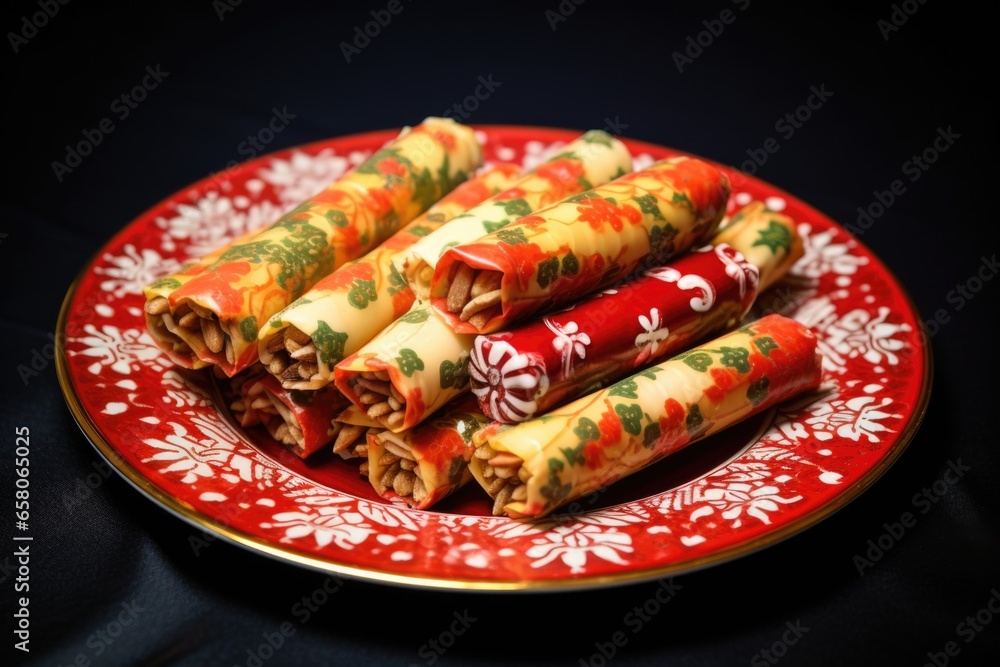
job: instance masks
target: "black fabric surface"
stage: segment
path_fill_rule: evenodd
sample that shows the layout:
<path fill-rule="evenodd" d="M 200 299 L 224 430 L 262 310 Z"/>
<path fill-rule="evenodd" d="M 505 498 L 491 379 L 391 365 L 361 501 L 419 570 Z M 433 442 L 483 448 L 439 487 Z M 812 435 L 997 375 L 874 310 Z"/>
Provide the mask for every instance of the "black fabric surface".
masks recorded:
<path fill-rule="evenodd" d="M 943 2 L 872 3 L 860 12 L 835 3 L 803 3 L 795 8 L 752 0 L 658 7 L 605 0 L 450 5 L 410 2 L 348 63 L 339 45 L 387 4 L 216 2 L 104 4 L 13 2 L 4 7 L 5 169 L 0 200 L 0 268 L 2 272 L 0 456 L 2 625 L 7 665 L 176 665 L 581 665 L 993 665 L 1000 654 L 1000 614 L 974 632 L 963 619 L 1000 602 L 995 320 L 999 279 L 959 302 L 953 293 L 999 251 L 995 218 L 995 106 L 986 93 L 995 83 L 994 16 Z M 909 291 L 925 320 L 941 309 L 949 319 L 932 338 L 935 380 L 926 420 L 900 460 L 866 493 L 824 522 L 754 555 L 674 579 L 683 588 L 635 634 L 623 619 L 655 594 L 657 583 L 575 593 L 527 595 L 430 592 L 348 581 L 304 624 L 291 612 L 295 603 L 327 578 L 217 541 L 196 556 L 188 542 L 195 532 L 112 474 L 70 511 L 63 499 L 102 464 L 67 409 L 46 351 L 66 289 L 94 252 L 142 210 L 240 156 L 236 146 L 283 107 L 297 116 L 266 150 L 367 130 L 400 127 L 452 108 L 489 74 L 501 85 L 466 121 L 601 129 L 612 118 L 626 136 L 672 146 L 738 167 L 774 136 L 781 147 L 758 170 L 759 175 L 847 225 L 903 172 L 903 164 L 949 127 L 960 137 L 859 238 L 880 256 Z M 15 432 L 19 426 L 31 429 L 30 654 L 14 650 L 16 559 L 12 554 Z M 113 101 L 159 64 L 166 77 L 73 172 L 58 180 L 51 163 L 109 112 Z M 913 496 L 943 477 L 951 462 L 969 469 L 862 577 L 853 561 L 905 511 L 914 511 Z M 813 85 L 833 95 L 787 139 L 774 125 L 808 98 Z M 477 619 L 440 657 L 426 643 L 448 629 L 457 614 Z M 674 56 L 708 26 L 723 30 L 679 71 Z M 272 656 L 258 664 L 251 654 L 287 621 L 296 630 Z M 109 643 L 93 634 L 121 615 L 134 621 Z M 55 14 L 35 34 L 23 22 L 43 7 Z M 629 640 L 610 660 L 601 656 L 617 630 Z M 24 380 L 18 370 L 38 355 L 44 370 Z M 725 8 L 733 11 L 731 24 L 712 23 Z M 763 654 L 784 637 L 796 642 Z"/>

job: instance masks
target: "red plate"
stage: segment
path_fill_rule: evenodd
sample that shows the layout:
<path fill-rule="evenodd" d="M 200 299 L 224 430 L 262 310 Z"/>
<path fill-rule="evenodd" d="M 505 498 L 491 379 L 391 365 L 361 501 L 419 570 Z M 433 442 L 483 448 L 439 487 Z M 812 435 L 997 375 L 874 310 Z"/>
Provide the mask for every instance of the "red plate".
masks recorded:
<path fill-rule="evenodd" d="M 142 287 L 247 230 L 262 226 L 318 191 L 399 133 L 393 130 L 340 137 L 268 155 L 192 185 L 150 209 L 119 232 L 85 268 L 67 295 L 58 324 L 65 341 L 58 357 L 61 386 L 72 413 L 93 445 L 136 488 L 187 522 L 269 556 L 348 577 L 416 587 L 485 590 L 549 590 L 591 588 L 648 580 L 716 564 L 761 549 L 811 526 L 863 492 L 898 458 L 920 423 L 929 398 L 931 360 L 916 313 L 903 288 L 877 258 L 828 217 L 769 184 L 728 169 L 734 184 L 729 210 L 759 199 L 795 218 L 807 250 L 786 280 L 761 296 L 751 318 L 776 309 L 810 326 L 819 335 L 825 370 L 824 390 L 697 444 L 616 485 L 571 517 L 531 523 L 489 516 L 490 501 L 474 483 L 431 511 L 412 510 L 380 500 L 353 466 L 329 454 L 303 464 L 259 431 L 245 432 L 234 426 L 219 402 L 209 370 L 191 373 L 174 368 L 144 331 Z M 529 168 L 580 135 L 580 131 L 532 127 L 482 126 L 486 160 L 520 161 Z M 624 139 L 639 169 L 660 158 L 681 154 L 670 148 Z"/>

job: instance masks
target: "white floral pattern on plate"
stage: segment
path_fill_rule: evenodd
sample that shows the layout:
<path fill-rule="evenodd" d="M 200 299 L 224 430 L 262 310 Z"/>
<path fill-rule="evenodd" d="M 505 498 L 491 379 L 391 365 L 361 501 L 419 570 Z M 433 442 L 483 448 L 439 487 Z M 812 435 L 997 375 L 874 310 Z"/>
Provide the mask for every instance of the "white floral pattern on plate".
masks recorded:
<path fill-rule="evenodd" d="M 807 250 L 783 285 L 781 310 L 810 325 L 819 337 L 827 376 L 824 390 L 779 408 L 755 440 L 729 461 L 670 488 L 614 506 L 593 505 L 559 519 L 528 523 L 488 515 L 413 510 L 338 490 L 316 480 L 307 467 L 295 468 L 264 450 L 225 420 L 205 377 L 175 370 L 143 329 L 141 288 L 145 283 L 243 233 L 268 223 L 380 148 L 377 143 L 344 149 L 334 140 L 265 157 L 229 170 L 224 181 L 207 179 L 148 212 L 105 249 L 83 275 L 68 312 L 67 369 L 82 409 L 93 419 L 103 439 L 146 479 L 185 505 L 209 527 L 218 522 L 264 543 L 326 562 L 332 569 L 374 579 L 387 575 L 416 578 L 410 583 L 555 584 L 648 572 L 650 576 L 694 558 L 709 557 L 735 543 L 747 543 L 808 518 L 898 448 L 907 424 L 913 419 L 924 369 L 915 331 L 917 320 L 902 292 L 857 242 L 814 210 L 751 178 L 730 200 L 727 213 L 757 198 L 796 217 Z M 576 135 L 569 131 L 526 142 L 496 129 L 485 131 L 487 160 L 519 160 L 530 169 Z M 554 332 L 565 366 L 586 355 L 586 334 L 567 327 Z M 634 150 L 637 170 L 673 152 Z M 660 330 L 653 311 L 643 324 L 650 339 L 636 342 L 653 347 Z"/>

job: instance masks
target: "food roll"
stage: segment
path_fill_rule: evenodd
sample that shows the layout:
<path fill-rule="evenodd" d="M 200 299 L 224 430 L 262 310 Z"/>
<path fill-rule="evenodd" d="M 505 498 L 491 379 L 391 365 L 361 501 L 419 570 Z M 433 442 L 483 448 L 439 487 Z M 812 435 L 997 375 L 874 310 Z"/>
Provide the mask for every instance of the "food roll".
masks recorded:
<path fill-rule="evenodd" d="M 384 430 L 381 424 L 375 420 L 367 416 L 365 411 L 349 401 L 347 407 L 333 418 L 333 429 L 336 433 L 333 443 L 333 452 L 346 460 L 358 459 L 363 469 L 362 474 L 367 478 L 368 452 L 367 434 Z"/>
<path fill-rule="evenodd" d="M 284 389 L 275 377 L 265 373 L 246 391 L 252 401 L 250 405 L 257 413 L 261 422 L 273 438 L 301 458 L 306 459 L 332 441 L 337 432 L 332 423 L 333 417 L 340 413 L 349 403 L 345 397 L 333 387 L 311 392 L 303 392 Z"/>
<path fill-rule="evenodd" d="M 731 186 L 724 172 L 704 161 L 684 156 L 658 161 L 646 169 L 621 176 L 611 182 L 546 207 L 478 240 L 448 249 L 438 262 L 433 276 L 430 300 L 436 310 L 460 333 L 492 333 L 545 310 L 571 303 L 644 267 L 658 266 L 711 239 L 723 218 Z"/>
<path fill-rule="evenodd" d="M 230 246 L 246 242 L 258 232 L 254 230 L 192 262 L 187 263 L 176 272 L 160 279 L 144 287 L 144 317 L 148 331 L 153 339 L 175 364 L 188 369 L 199 369 L 210 365 L 193 354 L 192 346 L 202 343 L 194 330 L 180 325 L 174 318 L 170 310 L 169 299 L 179 288 L 201 273 L 227 251 Z M 182 312 L 181 319 L 187 314 Z"/>
<path fill-rule="evenodd" d="M 822 374 L 816 336 L 804 326 L 785 316 L 771 314 L 647 369 L 540 416 L 512 426 L 493 422 L 474 434 L 475 454 L 469 465 L 476 480 L 494 500 L 493 514 L 519 518 L 537 518 L 547 515 L 568 502 L 605 487 L 656 462 L 690 444 L 722 430 L 787 399 L 818 386 Z"/>
<path fill-rule="evenodd" d="M 581 395 L 594 391 L 706 338 L 734 327 L 749 311 L 760 289 L 782 276 L 803 253 L 793 219 L 752 203 L 736 214 L 724 232 L 717 233 L 710 244 L 665 265 L 646 270 L 639 277 L 596 294 L 566 309 L 500 332 L 476 336 L 469 362 L 471 389 L 479 401 L 480 409 L 490 418 L 507 424 L 523 421 Z"/>
<path fill-rule="evenodd" d="M 258 359 L 257 337 L 260 326 L 338 267 L 369 252 L 451 190 L 481 164 L 482 152 L 470 128 L 448 119 L 429 118 L 417 126 L 405 129 L 396 139 L 323 190 L 248 239 L 231 245 L 209 266 L 165 297 L 147 293 L 147 312 L 167 316 L 189 332 L 185 343 L 202 363 L 217 365 L 230 377 Z"/>
<path fill-rule="evenodd" d="M 324 278 L 297 300 L 271 317 L 259 333 L 257 343 L 259 357 L 270 373 L 279 378 L 283 387 L 292 390 L 316 390 L 333 382 L 333 365 L 350 354 L 407 311 L 414 302 L 414 294 L 392 264 L 393 256 L 460 213 L 510 185 L 521 171 L 517 165 L 501 163 L 459 185 L 420 216 L 363 257 L 343 265 Z"/>
<path fill-rule="evenodd" d="M 793 219 L 787 215 L 770 209 L 763 202 L 754 201 L 736 211 L 725 226 L 712 239 L 713 244 L 727 244 L 739 251 L 744 258 L 759 269 L 759 292 L 763 292 L 784 277 L 788 271 L 804 254 L 804 244 Z"/>
<path fill-rule="evenodd" d="M 475 400 L 467 394 L 451 403 L 429 419 L 411 429 L 398 433 L 383 429 L 370 431 L 368 435 L 368 477 L 375 491 L 383 498 L 389 500 L 397 499 L 415 509 L 428 509 L 472 480 L 468 464 L 473 454 L 472 434 L 490 422 L 478 409 Z"/>
<path fill-rule="evenodd" d="M 261 424 L 259 407 L 269 405 L 265 403 L 258 403 L 258 407 L 252 406 L 258 397 L 262 397 L 263 388 L 259 384 L 259 380 L 267 373 L 261 364 L 257 363 L 248 368 L 231 378 L 227 378 L 221 371 L 216 372 L 223 405 L 228 406 L 228 412 L 238 425 L 244 428 L 248 428 Z"/>
<path fill-rule="evenodd" d="M 406 279 L 420 300 L 429 298 L 431 281 L 438 259 L 447 248 L 472 241 L 479 237 L 502 228 L 519 218 L 571 195 L 605 183 L 632 170 L 632 157 L 622 142 L 603 131 L 592 130 L 566 145 L 561 151 L 513 184 L 507 189 L 457 217 L 447 225 L 422 239 L 397 255 L 394 261 L 397 269 Z"/>
<path fill-rule="evenodd" d="M 334 366 L 335 386 L 353 403 L 386 428 L 397 433 L 415 426 L 451 400 L 468 390 L 467 360 L 474 336 L 457 333 L 426 303 L 417 301 L 411 309 L 356 352 Z"/>

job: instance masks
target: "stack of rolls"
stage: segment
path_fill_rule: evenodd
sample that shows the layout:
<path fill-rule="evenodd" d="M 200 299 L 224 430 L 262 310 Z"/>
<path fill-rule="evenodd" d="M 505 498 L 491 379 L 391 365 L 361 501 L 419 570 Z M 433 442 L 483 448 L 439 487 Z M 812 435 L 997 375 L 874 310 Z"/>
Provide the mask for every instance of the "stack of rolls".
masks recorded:
<path fill-rule="evenodd" d="M 245 428 L 260 428 L 303 459 L 324 451 L 337 455 L 327 465 L 353 465 L 383 500 L 427 510 L 466 486 L 478 487 L 496 515 L 529 520 L 546 517 L 576 498 L 624 479 L 684 447 L 819 385 L 820 361 L 811 331 L 780 314 L 746 320 L 758 296 L 782 278 L 804 252 L 794 221 L 756 201 L 725 218 L 731 187 L 725 172 L 704 160 L 684 156 L 661 160 L 636 172 L 625 144 L 601 131 L 589 131 L 528 173 L 511 164 L 482 165 L 482 149 L 470 128 L 446 119 L 427 118 L 273 225 L 244 237 L 146 287 L 146 320 L 156 342 L 180 365 L 194 369 L 210 366 L 226 384 L 233 421 Z"/>

